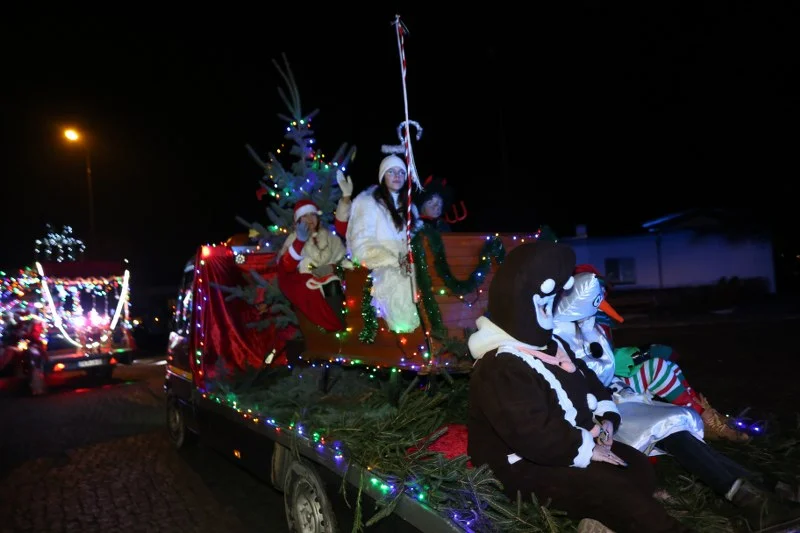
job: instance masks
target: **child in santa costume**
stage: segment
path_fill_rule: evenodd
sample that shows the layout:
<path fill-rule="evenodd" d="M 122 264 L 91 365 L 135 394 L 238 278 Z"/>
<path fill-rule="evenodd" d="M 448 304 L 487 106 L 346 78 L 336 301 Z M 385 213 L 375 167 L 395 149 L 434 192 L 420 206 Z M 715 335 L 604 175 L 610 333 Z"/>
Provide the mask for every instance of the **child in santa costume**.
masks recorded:
<path fill-rule="evenodd" d="M 379 316 L 384 318 L 390 330 L 397 332 L 410 332 L 419 327 L 420 321 L 412 291 L 411 278 L 414 274 L 408 260 L 406 228 L 408 203 L 407 187 L 408 185 L 406 163 L 395 155 L 389 155 L 380 162 L 378 184 L 368 188 L 355 198 L 346 238 L 352 259 L 371 271 L 373 303 Z M 412 231 L 416 231 L 422 226 L 416 206 L 411 203 Z"/>
<path fill-rule="evenodd" d="M 339 235 L 344 235 L 347 231 L 353 186 L 350 177 L 345 178 L 342 172 L 337 171 L 337 181 L 342 191 L 342 197 L 337 206 L 335 217 L 335 234 L 320 224 L 321 211 L 313 201 L 306 199 L 298 201 L 294 207 L 295 229 L 288 236 L 279 255 L 278 283 L 281 291 L 293 305 L 313 322 L 328 331 L 339 331 L 344 329 L 342 311 L 343 295 L 340 284 L 341 280 L 334 272 L 337 265 L 352 269 L 352 264 L 345 258 L 346 249 Z"/>

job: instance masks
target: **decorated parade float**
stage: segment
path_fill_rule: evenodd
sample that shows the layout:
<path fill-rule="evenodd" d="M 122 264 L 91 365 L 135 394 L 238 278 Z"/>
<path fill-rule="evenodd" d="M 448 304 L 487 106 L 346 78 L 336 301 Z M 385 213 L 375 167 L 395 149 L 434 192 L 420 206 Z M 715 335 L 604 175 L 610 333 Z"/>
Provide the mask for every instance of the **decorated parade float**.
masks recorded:
<path fill-rule="evenodd" d="M 14 275 L 3 275 L 0 302 L 2 306 L 4 349 L 3 366 L 28 378 L 33 392 L 42 394 L 46 389 L 46 375 L 81 370 L 102 379 L 109 379 L 117 363 L 134 349 L 130 318 L 130 271 L 125 262 L 84 260 L 82 256 L 85 248 L 82 242 L 73 236 L 71 228 L 66 227 L 60 233 L 50 229 L 46 237 L 36 241 L 34 266 L 23 269 Z"/>
<path fill-rule="evenodd" d="M 286 143 L 263 159 L 248 147 L 265 173 L 256 197 L 268 200 L 269 225 L 239 219 L 250 231 L 224 242 L 204 244 L 185 265 L 171 333 L 166 373 L 167 423 L 172 440 L 179 449 L 199 436 L 285 493 L 287 521 L 291 531 L 463 531 L 474 532 L 571 531 L 577 526 L 543 502 L 507 499 L 488 467 L 473 467 L 466 455 L 466 404 L 469 374 L 474 362 L 467 346 L 468 338 L 487 309 L 487 290 L 498 265 L 514 247 L 533 240 L 556 239 L 546 226 L 525 234 L 441 232 L 433 225 L 407 229 L 408 278 L 420 323 L 418 327 L 391 329 L 373 303 L 373 274 L 352 255 L 310 285 L 336 306 L 342 327 L 323 327 L 291 302 L 281 288 L 279 270 L 294 223 L 298 203 L 311 199 L 324 227 L 335 233 L 343 176 L 355 157 L 355 148 L 344 145 L 330 159 L 316 146 L 311 124 L 316 112 L 304 113 L 290 68 L 275 63 L 287 87 L 278 90 L 289 112 L 278 116 L 284 121 Z M 728 520 L 692 498 L 707 498 L 703 490 L 684 482 L 682 495 L 665 504 L 677 515 L 710 531 L 728 531 Z M 409 118 L 406 106 L 406 118 L 399 127 L 400 147 L 386 146 L 384 152 L 401 152 L 409 170 L 409 181 L 418 180 L 413 156 L 412 127 L 418 141 L 422 129 Z M 399 17 L 395 22 L 405 90 L 404 27 Z M 463 208 L 449 219 L 451 223 L 466 215 Z M 285 167 L 278 156 L 295 159 Z"/>

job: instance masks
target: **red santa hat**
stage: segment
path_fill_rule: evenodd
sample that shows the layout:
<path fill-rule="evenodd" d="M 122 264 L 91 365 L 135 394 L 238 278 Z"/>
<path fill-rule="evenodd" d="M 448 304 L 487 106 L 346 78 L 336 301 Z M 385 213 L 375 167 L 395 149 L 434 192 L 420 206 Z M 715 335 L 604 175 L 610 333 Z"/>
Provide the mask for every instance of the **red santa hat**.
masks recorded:
<path fill-rule="evenodd" d="M 578 264 L 575 268 L 573 274 L 583 273 L 587 273 L 586 272 L 595 274 L 599 279 L 604 277 L 597 268 L 590 264 Z"/>
<path fill-rule="evenodd" d="M 313 201 L 306 199 L 297 202 L 294 207 L 294 221 L 296 222 L 303 216 L 307 214 L 314 213 L 321 217 L 322 213 L 317 206 Z"/>

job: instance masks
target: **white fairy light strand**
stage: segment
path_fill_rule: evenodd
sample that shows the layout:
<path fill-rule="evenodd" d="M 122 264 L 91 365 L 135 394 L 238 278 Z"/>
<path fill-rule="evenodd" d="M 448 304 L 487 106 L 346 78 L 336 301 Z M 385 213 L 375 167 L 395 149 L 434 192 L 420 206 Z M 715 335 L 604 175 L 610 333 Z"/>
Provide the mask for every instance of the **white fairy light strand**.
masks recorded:
<path fill-rule="evenodd" d="M 40 282 L 52 315 L 54 324 L 68 342 L 77 347 L 92 348 L 92 345 L 88 344 L 84 346 L 79 342 L 71 338 L 64 328 L 60 315 L 58 313 L 42 267 L 40 263 L 36 261 L 36 267 L 40 277 Z M 107 337 L 115 328 L 119 320 L 124 305 L 127 301 L 129 294 L 129 287 L 130 271 L 125 269 L 123 280 L 123 285 L 120 297 L 119 297 L 116 310 L 109 329 L 104 333 L 103 337 Z"/>

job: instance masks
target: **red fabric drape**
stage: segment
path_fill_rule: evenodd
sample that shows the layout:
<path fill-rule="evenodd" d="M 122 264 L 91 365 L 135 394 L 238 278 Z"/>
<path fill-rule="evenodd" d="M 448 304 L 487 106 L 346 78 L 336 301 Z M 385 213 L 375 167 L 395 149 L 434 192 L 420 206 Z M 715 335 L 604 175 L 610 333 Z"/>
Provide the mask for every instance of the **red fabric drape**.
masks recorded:
<path fill-rule="evenodd" d="M 277 351 L 270 365 L 286 364 L 283 354 L 286 342 L 296 332 L 293 327 L 277 329 L 274 324 L 263 331 L 247 325 L 264 319 L 264 309 L 237 297 L 226 300 L 230 295 L 215 286 L 232 287 L 248 286 L 249 271 L 254 271 L 267 281 L 276 275 L 275 253 L 246 254 L 244 263 L 237 265 L 233 253 L 228 247 L 214 247 L 199 250 L 196 261 L 195 292 L 195 334 L 194 350 L 203 352 L 203 373 L 212 372 L 218 358 L 222 358 L 229 366 L 244 369 L 248 367 L 261 368 L 273 348 Z M 265 289 L 259 289 L 256 304 L 263 300 Z"/>

